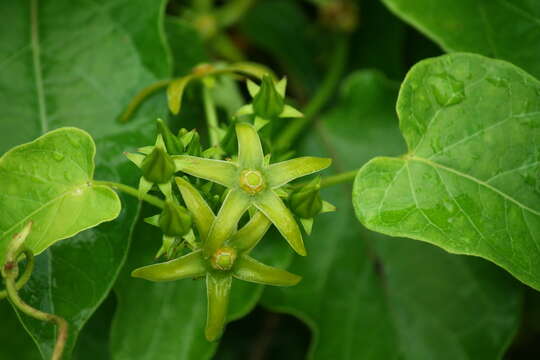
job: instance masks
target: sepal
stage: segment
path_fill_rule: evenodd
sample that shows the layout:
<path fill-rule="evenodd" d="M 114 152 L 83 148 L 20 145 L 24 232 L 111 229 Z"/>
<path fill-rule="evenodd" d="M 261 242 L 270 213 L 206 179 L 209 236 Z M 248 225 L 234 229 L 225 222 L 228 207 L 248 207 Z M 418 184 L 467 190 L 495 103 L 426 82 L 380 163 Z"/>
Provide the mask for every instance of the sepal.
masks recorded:
<path fill-rule="evenodd" d="M 232 273 L 235 278 L 245 281 L 250 282 L 267 285 L 282 286 L 292 286 L 297 284 L 302 278 L 299 276 L 284 270 L 266 265 L 246 255 L 244 255 L 237 260 Z"/>
<path fill-rule="evenodd" d="M 162 137 L 165 147 L 168 153 L 172 155 L 181 155 L 184 151 L 184 146 L 178 137 L 173 134 L 169 128 L 162 119 L 157 119 L 157 126 L 158 132 Z"/>
<path fill-rule="evenodd" d="M 204 260 L 202 256 L 202 252 L 200 251 L 195 251 L 176 259 L 162 263 L 155 264 L 146 266 L 136 269 L 131 273 L 132 277 L 141 278 L 152 281 L 160 282 L 163 281 L 171 281 L 186 278 L 195 278 L 203 276 L 207 271 Z"/>

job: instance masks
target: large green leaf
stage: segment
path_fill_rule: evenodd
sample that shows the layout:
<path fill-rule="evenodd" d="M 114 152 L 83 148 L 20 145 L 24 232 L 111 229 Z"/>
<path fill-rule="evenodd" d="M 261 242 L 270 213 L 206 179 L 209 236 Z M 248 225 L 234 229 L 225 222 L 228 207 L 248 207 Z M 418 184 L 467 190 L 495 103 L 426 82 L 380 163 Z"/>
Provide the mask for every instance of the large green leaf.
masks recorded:
<path fill-rule="evenodd" d="M 133 269 L 154 263 L 153 257 L 160 245 L 161 233 L 155 228 L 141 221 L 136 228 L 131 251 L 125 266 L 115 287 L 118 297 L 118 308 L 113 324 L 111 342 L 111 347 L 114 360 L 133 360 L 152 359 L 173 360 L 210 359 L 215 351 L 217 343 L 209 343 L 204 336 L 207 303 L 204 279 L 193 280 L 189 279 L 160 283 L 134 278 L 130 275 Z M 229 312 L 229 322 L 242 317 L 254 307 L 260 296 L 264 286 L 233 280 Z M 253 253 L 253 257 L 271 265 L 281 267 L 288 265 L 292 254 L 284 242 L 275 240 L 276 234 L 269 234 L 261 243 Z"/>
<path fill-rule="evenodd" d="M 496 267 L 480 259 L 452 255 L 432 246 L 405 239 L 394 239 L 367 231 L 356 223 L 350 199 L 350 185 L 324 189 L 323 197 L 337 206 L 337 212 L 316 217 L 312 235 L 306 239 L 309 256 L 305 258 L 295 258 L 290 270 L 303 276 L 301 284 L 290 288 L 266 288 L 262 298 L 264 305 L 274 310 L 290 313 L 304 320 L 314 332 L 308 358 L 317 359 L 482 359 L 491 360 L 501 357 L 517 327 L 521 298 L 519 285 Z M 404 150 L 393 111 L 398 86 L 375 72 L 368 71 L 353 74 L 345 84 L 341 99 L 333 110 L 323 116 L 318 135 L 308 137 L 304 152 L 323 156 L 329 153 L 334 157 L 336 170 L 354 169 L 376 154 L 397 154 Z"/>
<path fill-rule="evenodd" d="M 2 325 L 0 328 L 0 337 L 2 345 L 0 348 L 0 359 L 10 359 L 16 354 L 16 358 L 22 360 L 37 360 L 41 358 L 39 353 L 33 344 L 32 340 L 25 331 L 13 310 L 8 302 L 6 301 L 0 303 L 0 319 L 2 319 Z"/>
<path fill-rule="evenodd" d="M 540 101 L 540 82 L 509 63 L 468 54 L 455 54 L 422 61 L 410 71 L 402 86 L 397 105 L 401 130 L 408 146 L 408 153 L 400 158 L 376 158 L 362 168 L 356 179 L 353 198 L 358 217 L 368 228 L 394 236 L 404 236 L 433 243 L 451 252 L 480 256 L 496 263 L 530 286 L 540 290 Z"/>
<path fill-rule="evenodd" d="M 469 51 L 510 61 L 523 68 L 536 76 L 540 76 L 540 7 L 538 2 L 533 0 L 504 0 L 482 1 L 458 0 L 435 2 L 431 0 L 382 0 L 386 5 L 396 14 L 423 32 L 439 44 L 447 51 Z"/>
<path fill-rule="evenodd" d="M 25 246 L 37 255 L 58 241 L 73 236 L 81 231 L 117 217 L 120 211 L 120 201 L 116 193 L 108 187 L 93 184 L 95 145 L 89 134 L 76 128 L 62 128 L 50 132 L 29 143 L 17 147 L 9 151 L 0 158 L 0 200 L 2 204 L 0 211 L 0 264 L 4 264 L 4 258 L 11 238 L 29 222 L 33 223 L 31 232 L 25 241 Z"/>
<path fill-rule="evenodd" d="M 34 139 L 49 130 L 68 125 L 79 127 L 89 132 L 97 143 L 96 178 L 137 184 L 138 170 L 124 159 L 122 152 L 139 146 L 153 143 L 155 117 L 167 115 L 164 102 L 157 98 L 144 104 L 132 122 L 123 126 L 114 121 L 132 97 L 142 88 L 161 78 L 170 77 L 168 55 L 164 48 L 160 25 L 164 1 L 147 0 L 123 1 L 119 0 L 105 1 L 58 0 L 54 1 L 25 0 L 0 2 L 0 33 L 5 35 L 0 44 L 0 153 L 14 146 Z M 137 200 L 122 198 L 123 209 L 118 219 L 83 232 L 67 241 L 59 242 L 38 256 L 34 275 L 22 292 L 22 297 L 32 305 L 45 311 L 59 314 L 70 322 L 70 334 L 67 350 L 68 354 L 81 328 L 109 291 L 124 260 L 129 244 L 129 231 L 137 209 Z M 49 358 L 55 338 L 54 326 L 22 317 L 24 325 L 39 346 L 44 358 Z"/>

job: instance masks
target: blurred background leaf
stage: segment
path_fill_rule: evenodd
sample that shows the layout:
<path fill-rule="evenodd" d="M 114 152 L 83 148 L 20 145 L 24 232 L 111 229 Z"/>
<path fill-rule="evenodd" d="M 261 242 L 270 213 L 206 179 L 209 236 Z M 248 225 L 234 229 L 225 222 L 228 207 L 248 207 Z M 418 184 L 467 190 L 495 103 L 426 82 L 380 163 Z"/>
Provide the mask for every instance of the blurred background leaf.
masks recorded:
<path fill-rule="evenodd" d="M 165 99 L 158 99 L 145 103 L 131 123 L 122 126 L 114 120 L 138 89 L 169 75 L 170 62 L 159 25 L 163 14 L 164 1 L 138 0 L 129 3 L 119 0 L 103 2 L 65 1 L 43 2 L 33 1 L 1 2 L 0 7 L 0 33 L 6 34 L 0 42 L 0 103 L 0 153 L 20 143 L 29 141 L 49 130 L 63 126 L 76 126 L 88 131 L 97 143 L 96 178 L 135 184 L 138 177 L 137 169 L 125 160 L 122 152 L 144 144 L 150 144 L 154 133 L 153 118 L 166 115 Z M 123 197 L 123 211 L 117 220 L 81 233 L 73 238 L 57 244 L 37 257 L 36 269 L 30 281 L 21 292 L 23 299 L 42 310 L 55 313 L 67 319 L 71 326 L 66 353 L 68 358 L 81 328 L 107 295 L 125 258 L 129 244 L 129 231 L 137 210 L 137 202 Z M 38 345 L 44 358 L 49 359 L 55 339 L 54 325 L 39 322 L 22 316 L 23 323 Z"/>
<path fill-rule="evenodd" d="M 473 1 L 465 0 L 458 0 L 436 3 L 429 0 L 382 0 L 394 13 L 421 31 L 437 43 L 448 52 L 462 51 L 467 52 L 472 52 L 509 61 L 521 67 L 536 77 L 540 77 L 540 32 L 538 28 L 540 21 L 540 8 L 537 2 L 528 0 Z"/>
<path fill-rule="evenodd" d="M 338 207 L 337 213 L 323 215 L 316 219 L 312 236 L 305 241 L 310 257 L 294 259 L 290 271 L 303 274 L 304 278 L 300 284 L 290 289 L 266 289 L 262 301 L 268 308 L 293 314 L 307 323 L 314 334 L 308 358 L 371 359 L 490 359 L 501 358 L 516 331 L 521 303 L 521 288 L 509 276 L 487 262 L 474 258 L 452 255 L 431 246 L 406 239 L 394 239 L 365 230 L 355 221 L 350 198 L 350 185 L 344 185 L 326 189 L 323 196 Z M 340 100 L 330 111 L 322 116 L 315 133 L 307 138 L 301 152 L 321 155 L 326 154 L 333 157 L 336 171 L 344 171 L 357 168 L 376 154 L 397 155 L 405 150 L 393 109 L 399 87 L 376 71 L 364 71 L 353 74 L 345 81 Z"/>

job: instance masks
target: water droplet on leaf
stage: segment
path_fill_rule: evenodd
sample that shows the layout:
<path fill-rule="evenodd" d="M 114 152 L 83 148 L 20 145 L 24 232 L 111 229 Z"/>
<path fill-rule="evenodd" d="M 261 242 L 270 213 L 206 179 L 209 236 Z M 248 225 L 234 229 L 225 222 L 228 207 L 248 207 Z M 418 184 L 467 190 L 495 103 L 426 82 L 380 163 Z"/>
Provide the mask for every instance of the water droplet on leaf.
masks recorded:
<path fill-rule="evenodd" d="M 488 82 L 497 87 L 507 87 L 507 83 L 506 80 L 500 77 L 494 76 L 488 76 L 486 79 Z"/>
<path fill-rule="evenodd" d="M 444 107 L 460 103 L 465 99 L 464 86 L 463 82 L 459 81 L 455 79 L 449 75 L 437 75 L 432 77 L 428 80 L 436 100 L 439 104 L 439 105 Z"/>
<path fill-rule="evenodd" d="M 53 158 L 57 161 L 61 161 L 63 160 L 65 156 L 61 153 L 57 152 L 53 152 Z"/>

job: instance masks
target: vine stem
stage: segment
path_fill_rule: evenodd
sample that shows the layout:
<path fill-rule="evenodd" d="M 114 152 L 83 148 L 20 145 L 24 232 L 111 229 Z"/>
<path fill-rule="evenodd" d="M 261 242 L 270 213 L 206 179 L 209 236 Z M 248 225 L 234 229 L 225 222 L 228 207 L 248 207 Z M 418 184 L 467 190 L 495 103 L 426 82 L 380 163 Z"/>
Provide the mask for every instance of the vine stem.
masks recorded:
<path fill-rule="evenodd" d="M 329 176 L 321 179 L 321 185 L 320 183 L 321 188 L 328 187 L 338 184 L 353 181 L 359 169 L 355 169 L 355 170 L 339 173 L 335 175 Z"/>
<path fill-rule="evenodd" d="M 93 180 L 93 184 L 107 186 L 115 190 L 117 190 L 137 198 L 157 207 L 163 209 L 164 207 L 164 201 L 157 197 L 149 194 L 144 194 L 141 199 L 139 196 L 139 190 L 130 186 L 124 184 L 108 181 L 103 181 Z"/>
<path fill-rule="evenodd" d="M 35 264 L 35 260 L 32 252 L 28 250 L 22 250 L 27 260 L 24 272 L 17 280 L 15 286 L 16 290 L 20 290 L 29 280 L 33 271 Z M 8 296 L 7 290 L 2 290 L 0 293 L 0 301 Z"/>
<path fill-rule="evenodd" d="M 21 299 L 18 293 L 14 277 L 10 273 L 10 272 L 6 270 L 7 276 L 5 279 L 8 296 L 12 304 L 20 311 L 29 316 L 38 320 L 56 323 L 57 330 L 57 336 L 55 345 L 51 360 L 60 360 L 62 356 L 68 334 L 68 324 L 66 320 L 56 315 L 43 312 L 30 306 Z"/>
<path fill-rule="evenodd" d="M 16 281 L 19 273 L 18 260 L 21 254 L 25 253 L 28 260 L 28 264 L 22 277 L 30 276 L 32 274 L 27 274 L 29 266 L 33 271 L 33 255 L 30 249 L 24 248 L 24 243 L 31 230 L 32 222 L 28 222 L 21 232 L 15 235 L 8 248 L 6 254 L 5 262 L 2 266 L 1 273 L 5 281 L 7 295 L 12 305 L 21 312 L 35 319 L 55 323 L 57 330 L 57 336 L 51 360 L 60 360 L 63 353 L 68 335 L 68 324 L 66 320 L 59 316 L 41 311 L 29 305 L 22 300 L 18 292 L 18 282 Z"/>
<path fill-rule="evenodd" d="M 348 51 L 348 35 L 340 35 L 337 41 L 336 45 L 330 65 L 322 84 L 304 110 L 304 117 L 292 120 L 277 139 L 275 145 L 277 149 L 287 149 L 308 125 L 309 126 L 316 116 L 328 102 L 332 96 L 345 70 Z"/>
<path fill-rule="evenodd" d="M 219 146 L 218 120 L 214 101 L 211 92 L 211 86 L 212 81 L 208 81 L 203 83 L 202 91 L 203 93 L 203 101 L 210 141 L 211 146 L 215 147 Z"/>

